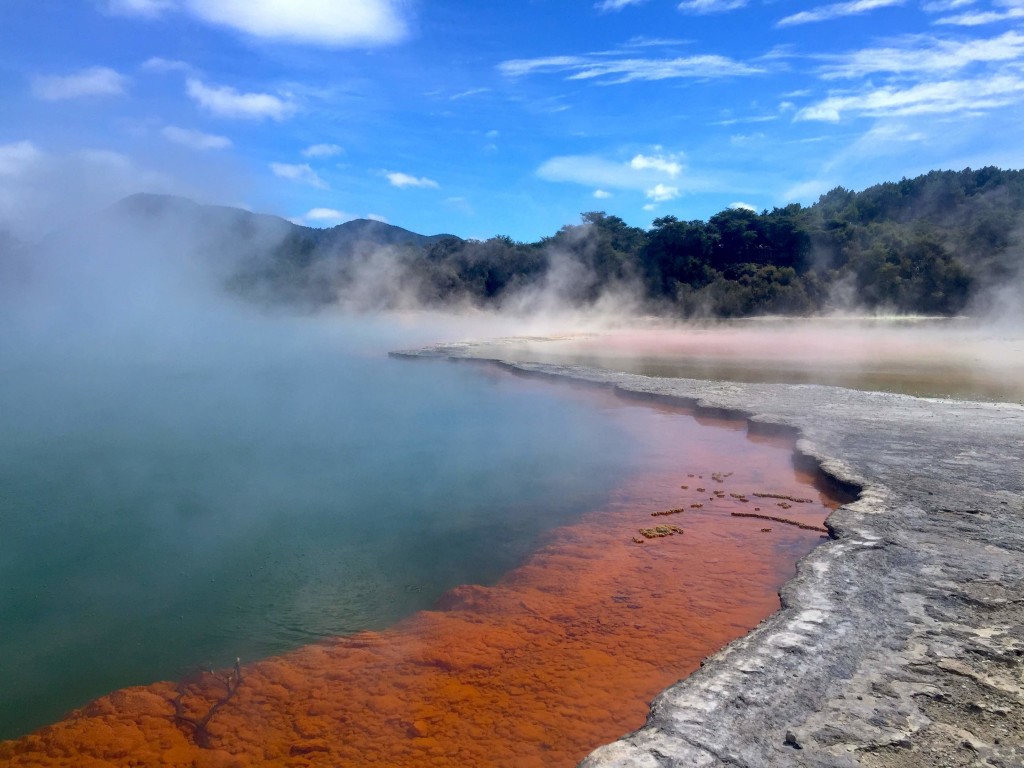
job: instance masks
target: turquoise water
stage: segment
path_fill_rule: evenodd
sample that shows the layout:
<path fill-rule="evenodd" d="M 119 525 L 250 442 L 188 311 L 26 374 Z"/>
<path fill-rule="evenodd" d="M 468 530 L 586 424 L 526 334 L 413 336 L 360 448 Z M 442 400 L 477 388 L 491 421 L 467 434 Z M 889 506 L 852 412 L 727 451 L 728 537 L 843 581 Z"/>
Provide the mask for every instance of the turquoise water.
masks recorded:
<path fill-rule="evenodd" d="M 388 359 L 386 350 L 429 341 L 429 333 L 358 318 L 318 320 L 229 315 L 200 327 L 119 325 L 76 332 L 66 322 L 38 322 L 0 339 L 0 669 L 0 739 L 25 733 L 114 688 L 177 677 L 200 664 L 223 666 L 278 653 L 324 636 L 386 626 L 433 601 L 454 584 L 493 582 L 534 548 L 543 533 L 598 505 L 639 459 L 634 441 L 611 414 L 567 389 L 470 365 Z"/>

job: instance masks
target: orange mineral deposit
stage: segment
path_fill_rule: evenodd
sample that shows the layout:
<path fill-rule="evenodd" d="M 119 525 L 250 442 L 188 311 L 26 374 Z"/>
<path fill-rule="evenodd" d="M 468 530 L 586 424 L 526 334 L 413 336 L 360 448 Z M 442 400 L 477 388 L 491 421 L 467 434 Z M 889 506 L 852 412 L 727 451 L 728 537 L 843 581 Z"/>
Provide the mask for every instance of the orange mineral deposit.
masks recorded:
<path fill-rule="evenodd" d="M 786 514 L 807 527 L 820 526 L 835 502 L 792 466 L 791 447 L 766 438 L 747 439 L 743 422 L 709 426 L 668 407 L 617 403 L 650 443 L 650 467 L 620 488 L 606 506 L 549 535 L 535 554 L 494 586 L 462 586 L 447 593 L 434 610 L 419 612 L 387 630 L 338 638 L 233 670 L 113 692 L 34 734 L 0 744 L 0 763 L 6 766 L 173 766 L 207 768 L 246 766 L 513 766 L 520 768 L 576 765 L 591 749 L 642 725 L 652 697 L 696 669 L 703 658 L 750 629 L 779 607 L 777 589 L 792 575 L 795 561 L 823 539 L 820 533 L 791 525 L 776 526 L 771 536 L 762 535 L 763 520 L 732 517 L 755 491 L 809 499 Z M 699 497 L 679 484 L 692 474 L 718 473 L 727 496 Z M 672 511 L 675 535 L 647 539 L 637 536 L 658 512 Z"/>

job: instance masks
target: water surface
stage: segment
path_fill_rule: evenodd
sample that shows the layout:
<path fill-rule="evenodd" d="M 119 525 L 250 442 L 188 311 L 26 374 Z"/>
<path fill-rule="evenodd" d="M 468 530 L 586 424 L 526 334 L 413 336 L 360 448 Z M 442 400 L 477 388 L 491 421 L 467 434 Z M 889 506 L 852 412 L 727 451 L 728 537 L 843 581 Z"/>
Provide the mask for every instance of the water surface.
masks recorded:
<path fill-rule="evenodd" d="M 569 391 L 466 365 L 417 364 L 387 358 L 385 350 L 417 342 L 419 335 L 364 319 L 308 320 L 227 316 L 203 332 L 172 331 L 148 344 L 120 328 L 109 337 L 68 337 L 44 350 L 8 341 L 0 373 L 0 659 L 0 737 L 17 736 L 117 687 L 179 676 L 189 668 L 267 657 L 320 638 L 388 626 L 461 583 L 491 584 L 535 547 L 537 536 L 602 503 L 619 480 L 637 467 L 637 439 L 612 417 Z"/>
<path fill-rule="evenodd" d="M 596 334 L 568 334 L 560 337 L 511 339 L 479 347 L 478 353 L 513 360 L 579 365 L 657 377 L 674 377 L 759 383 L 821 384 L 864 390 L 895 392 L 925 397 L 948 397 L 1024 403 L 1024 333 L 1017 327 L 984 324 L 964 319 L 867 319 L 815 318 L 794 320 L 770 319 L 724 322 L 711 325 L 613 331 Z"/>

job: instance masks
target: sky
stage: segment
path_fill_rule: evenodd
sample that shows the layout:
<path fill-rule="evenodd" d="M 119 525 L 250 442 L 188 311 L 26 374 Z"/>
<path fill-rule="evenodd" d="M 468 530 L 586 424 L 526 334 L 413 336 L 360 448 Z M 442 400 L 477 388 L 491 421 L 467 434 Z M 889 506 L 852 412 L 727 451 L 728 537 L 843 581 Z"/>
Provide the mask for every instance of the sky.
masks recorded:
<path fill-rule="evenodd" d="M 834 186 L 856 189 L 937 169 L 1024 166 L 1024 0 L 518 0 L 1 0 L 0 22 L 0 229 L 28 239 L 67 225 L 132 192 L 162 192 L 274 214 L 308 226 L 329 227 L 354 218 L 376 218 L 425 234 L 446 232 L 479 239 L 500 235 L 533 242 L 597 209 L 646 229 L 657 216 L 702 220 L 731 205 L 763 210 L 796 202 L 809 205 Z"/>

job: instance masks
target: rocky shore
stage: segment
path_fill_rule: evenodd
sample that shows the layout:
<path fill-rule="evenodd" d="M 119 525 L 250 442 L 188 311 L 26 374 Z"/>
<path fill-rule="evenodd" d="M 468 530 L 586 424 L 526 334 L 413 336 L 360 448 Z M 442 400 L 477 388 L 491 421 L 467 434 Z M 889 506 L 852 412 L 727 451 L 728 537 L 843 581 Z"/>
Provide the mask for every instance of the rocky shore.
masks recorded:
<path fill-rule="evenodd" d="M 706 661 L 700 670 L 655 698 L 645 727 L 595 751 L 581 765 L 587 768 L 823 766 L 992 766 L 1007 768 L 1024 766 L 1024 405 L 929 399 L 812 385 L 751 384 L 653 378 L 582 367 L 501 361 L 490 346 L 486 359 L 472 344 L 457 344 L 397 355 L 487 360 L 533 374 L 561 377 L 615 388 L 624 395 L 667 399 L 714 412 L 746 415 L 751 431 L 791 431 L 797 435 L 798 460 L 816 463 L 833 482 L 858 494 L 857 500 L 838 509 L 827 521 L 832 538 L 801 561 L 795 577 L 781 591 L 783 609 Z"/>

